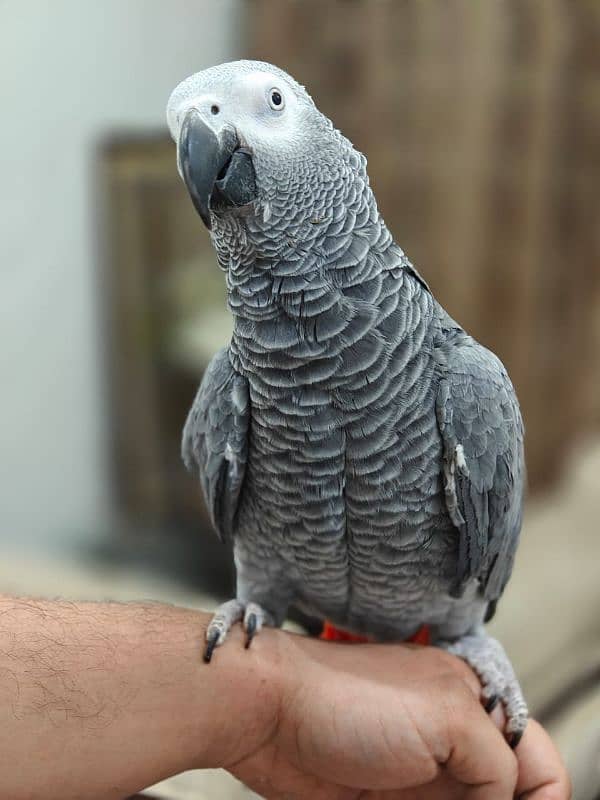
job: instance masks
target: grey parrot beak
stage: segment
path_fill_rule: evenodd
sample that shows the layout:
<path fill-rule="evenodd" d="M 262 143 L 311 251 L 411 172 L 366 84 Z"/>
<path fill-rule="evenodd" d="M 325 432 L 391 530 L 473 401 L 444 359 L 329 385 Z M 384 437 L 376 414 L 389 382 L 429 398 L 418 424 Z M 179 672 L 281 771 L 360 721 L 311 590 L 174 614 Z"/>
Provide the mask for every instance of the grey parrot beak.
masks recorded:
<path fill-rule="evenodd" d="M 217 133 L 204 121 L 197 109 L 189 109 L 181 126 L 178 144 L 178 163 L 180 172 L 196 209 L 208 229 L 212 229 L 211 211 L 223 211 L 229 208 L 245 206 L 257 197 L 254 169 L 250 152 L 241 147 L 235 130 L 230 127 L 225 127 Z"/>

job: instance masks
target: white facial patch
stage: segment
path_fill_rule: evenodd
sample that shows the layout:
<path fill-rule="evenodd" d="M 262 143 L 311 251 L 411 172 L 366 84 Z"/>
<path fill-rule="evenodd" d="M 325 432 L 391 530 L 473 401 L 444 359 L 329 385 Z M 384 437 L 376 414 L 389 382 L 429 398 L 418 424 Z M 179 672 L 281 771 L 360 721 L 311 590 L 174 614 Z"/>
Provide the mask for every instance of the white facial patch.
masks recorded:
<path fill-rule="evenodd" d="M 220 68 L 211 68 L 191 76 L 179 84 L 171 94 L 167 107 L 167 119 L 171 136 L 177 141 L 182 120 L 189 108 L 196 108 L 212 128 L 217 130 L 226 125 L 234 127 L 239 133 L 241 142 L 250 146 L 268 143 L 272 136 L 291 142 L 299 136 L 298 116 L 299 104 L 295 89 L 283 76 L 260 69 L 236 73 L 227 63 Z M 275 106 L 272 101 L 274 89 L 281 98 L 281 107 Z"/>

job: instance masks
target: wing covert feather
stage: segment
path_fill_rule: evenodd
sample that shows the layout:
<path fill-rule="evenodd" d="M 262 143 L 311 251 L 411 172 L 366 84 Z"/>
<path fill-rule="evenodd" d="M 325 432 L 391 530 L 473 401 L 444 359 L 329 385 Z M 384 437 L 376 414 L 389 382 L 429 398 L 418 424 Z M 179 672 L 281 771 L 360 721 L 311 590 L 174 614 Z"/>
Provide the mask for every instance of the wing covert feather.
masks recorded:
<path fill-rule="evenodd" d="M 223 348 L 212 359 L 205 373 L 184 427 L 182 441 L 182 456 L 187 469 L 198 474 L 212 523 L 221 540 L 233 536 L 237 509 L 243 484 L 248 451 L 249 399 L 247 380 L 233 370 L 230 362 L 228 348 Z"/>
<path fill-rule="evenodd" d="M 459 595 L 466 582 L 475 577 L 480 581 L 485 599 L 492 601 L 500 596 L 510 576 L 520 533 L 525 475 L 523 444 L 523 425 L 515 393 L 504 366 L 495 355 L 464 334 L 443 348 L 442 373 L 437 400 L 436 412 L 444 447 L 444 469 L 446 504 L 452 520 L 460 534 L 458 564 L 455 592 Z"/>

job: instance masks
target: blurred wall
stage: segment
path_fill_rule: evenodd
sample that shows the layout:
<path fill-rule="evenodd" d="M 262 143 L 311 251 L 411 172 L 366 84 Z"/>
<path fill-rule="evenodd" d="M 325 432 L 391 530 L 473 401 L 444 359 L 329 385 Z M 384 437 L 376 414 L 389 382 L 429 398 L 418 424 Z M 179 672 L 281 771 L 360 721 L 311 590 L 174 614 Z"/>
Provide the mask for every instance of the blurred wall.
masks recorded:
<path fill-rule="evenodd" d="M 110 523 L 110 507 L 105 454 L 107 439 L 98 283 L 95 268 L 98 248 L 94 164 L 97 142 L 111 131 L 163 128 L 166 99 L 177 82 L 192 72 L 229 57 L 235 47 L 237 2 L 190 0 L 104 0 L 100 3 L 71 0 L 15 0 L 0 3 L 0 179 L 0 383 L 0 546 L 47 543 L 93 535 Z"/>

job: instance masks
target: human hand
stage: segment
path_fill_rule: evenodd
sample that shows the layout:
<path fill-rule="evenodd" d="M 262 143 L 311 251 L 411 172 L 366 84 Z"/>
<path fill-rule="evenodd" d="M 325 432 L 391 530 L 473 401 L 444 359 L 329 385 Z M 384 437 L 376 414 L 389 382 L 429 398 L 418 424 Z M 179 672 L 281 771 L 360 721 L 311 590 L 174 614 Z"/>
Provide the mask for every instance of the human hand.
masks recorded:
<path fill-rule="evenodd" d="M 462 661 L 438 649 L 397 645 L 349 645 L 326 643 L 273 631 L 262 631 L 252 658 L 267 658 L 274 647 L 278 652 L 272 681 L 278 701 L 278 715 L 265 740 L 226 768 L 266 798 L 310 798 L 314 800 L 343 800 L 387 798 L 402 800 L 451 800 L 456 797 L 477 800 L 507 800 L 515 795 L 533 800 L 567 800 L 570 796 L 569 780 L 559 756 L 546 732 L 532 720 L 517 750 L 512 753 L 499 729 L 504 725 L 500 709 L 487 716 L 479 700 L 480 687 L 477 678 Z"/>
<path fill-rule="evenodd" d="M 567 800 L 569 783 L 556 751 L 541 728 L 531 721 L 515 755 L 480 705 L 478 680 L 464 663 L 441 650 L 397 645 L 337 645 L 264 628 L 246 651 L 242 626 L 236 626 L 209 666 L 201 660 L 210 614 L 157 604 L 77 603 L 5 597 L 0 598 L 0 746 L 5 766 L 0 772 L 0 797 L 23 800 L 40 797 L 60 797 L 67 800 L 118 800 L 166 777 L 192 768 L 225 767 L 268 798 L 343 800 L 378 798 L 494 800 L 513 797 L 513 789 L 532 800 Z"/>

